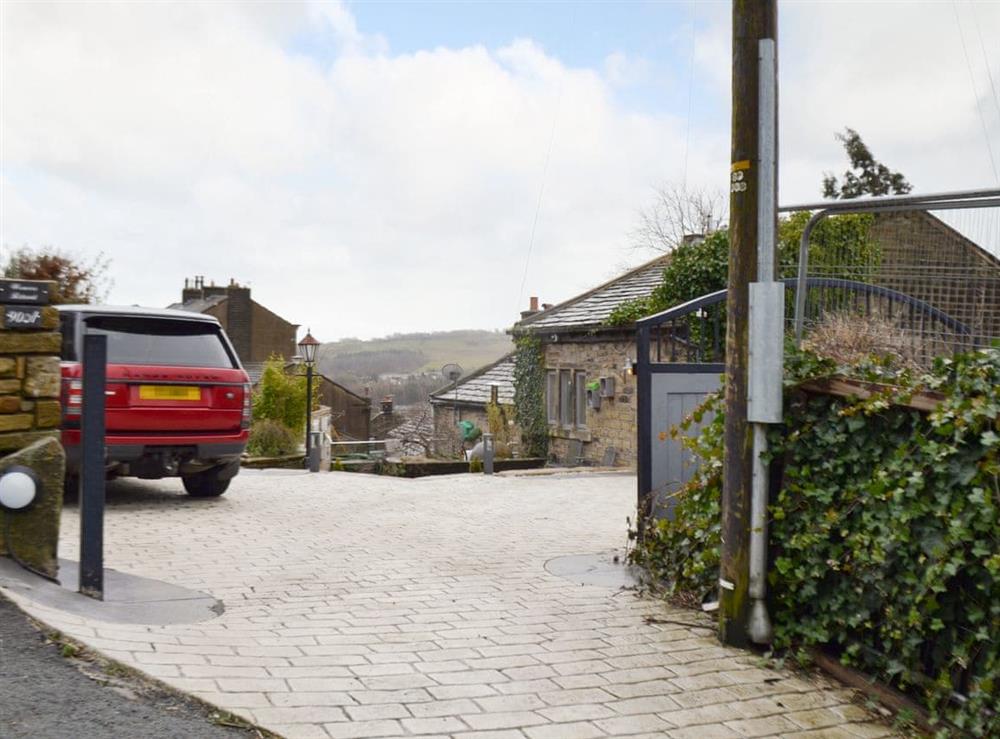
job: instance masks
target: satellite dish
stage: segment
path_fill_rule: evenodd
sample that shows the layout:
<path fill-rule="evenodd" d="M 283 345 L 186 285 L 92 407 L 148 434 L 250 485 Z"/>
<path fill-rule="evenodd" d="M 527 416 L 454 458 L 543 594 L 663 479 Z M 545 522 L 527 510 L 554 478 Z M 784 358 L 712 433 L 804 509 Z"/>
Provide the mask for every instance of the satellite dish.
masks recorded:
<path fill-rule="evenodd" d="M 458 364 L 452 363 L 447 363 L 441 370 L 443 376 L 452 383 L 456 382 L 462 375 L 462 369 Z"/>

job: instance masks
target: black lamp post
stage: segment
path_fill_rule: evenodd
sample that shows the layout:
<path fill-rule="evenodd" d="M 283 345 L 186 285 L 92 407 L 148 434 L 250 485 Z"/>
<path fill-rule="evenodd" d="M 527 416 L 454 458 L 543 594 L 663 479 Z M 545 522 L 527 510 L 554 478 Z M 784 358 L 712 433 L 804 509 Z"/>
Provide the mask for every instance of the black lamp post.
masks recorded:
<path fill-rule="evenodd" d="M 306 423 L 306 462 L 308 465 L 311 446 L 312 388 L 313 367 L 320 342 L 315 339 L 307 328 L 307 333 L 298 345 L 306 366 L 307 392 Z"/>

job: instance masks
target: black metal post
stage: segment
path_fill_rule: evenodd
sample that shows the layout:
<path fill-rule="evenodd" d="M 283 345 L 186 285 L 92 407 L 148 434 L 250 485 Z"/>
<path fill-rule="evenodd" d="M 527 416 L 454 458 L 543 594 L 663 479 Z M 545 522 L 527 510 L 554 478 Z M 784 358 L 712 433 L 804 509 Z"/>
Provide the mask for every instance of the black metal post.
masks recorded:
<path fill-rule="evenodd" d="M 638 329 L 636 342 L 637 404 L 638 463 L 637 476 L 638 487 L 637 508 L 637 532 L 640 542 L 644 534 L 646 519 L 652 510 L 651 459 L 652 452 L 651 427 L 651 407 L 652 401 L 650 361 L 650 326 L 643 326 Z"/>
<path fill-rule="evenodd" d="M 306 443 L 305 447 L 306 453 L 306 463 L 309 464 L 311 447 L 311 432 L 312 402 L 312 385 L 313 371 L 312 362 L 306 364 L 307 395 L 306 402 L 307 402 L 306 413 Z"/>
<path fill-rule="evenodd" d="M 79 593 L 103 601 L 103 526 L 105 499 L 105 408 L 107 336 L 86 333 L 83 343 L 83 362 L 81 436 L 81 473 L 79 479 L 80 523 L 80 548 Z"/>

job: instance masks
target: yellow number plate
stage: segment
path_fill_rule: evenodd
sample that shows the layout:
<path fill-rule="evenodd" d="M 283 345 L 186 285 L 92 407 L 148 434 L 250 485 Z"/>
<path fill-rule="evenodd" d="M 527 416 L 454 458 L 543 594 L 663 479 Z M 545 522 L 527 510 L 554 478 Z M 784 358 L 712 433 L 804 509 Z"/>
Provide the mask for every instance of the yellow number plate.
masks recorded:
<path fill-rule="evenodd" d="M 197 401 L 201 399 L 201 392 L 199 387 L 195 386 L 167 385 L 141 385 L 139 388 L 139 397 L 143 400 L 167 400 L 190 401 Z"/>

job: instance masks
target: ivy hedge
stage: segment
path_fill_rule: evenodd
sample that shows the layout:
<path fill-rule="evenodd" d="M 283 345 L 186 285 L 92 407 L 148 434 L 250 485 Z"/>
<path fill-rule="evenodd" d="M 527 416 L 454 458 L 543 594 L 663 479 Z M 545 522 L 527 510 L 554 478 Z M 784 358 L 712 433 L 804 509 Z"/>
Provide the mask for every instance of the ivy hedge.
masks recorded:
<path fill-rule="evenodd" d="M 533 336 L 525 335 L 515 338 L 514 373 L 515 396 L 514 401 L 514 410 L 515 420 L 521 430 L 525 456 L 544 458 L 548 455 L 548 427 L 545 404 L 545 383 L 546 379 L 543 354 L 540 341 Z"/>
<path fill-rule="evenodd" d="M 837 652 L 842 660 L 920 697 L 935 715 L 951 723 L 940 735 L 957 731 L 975 736 L 1000 736 L 1000 388 L 1000 347 L 937 361 L 930 373 L 919 377 L 875 361 L 846 369 L 806 352 L 790 352 L 786 370 L 788 424 L 769 433 L 771 461 L 783 466 L 781 488 L 770 508 L 770 603 L 775 629 L 774 647 L 789 650 L 818 644 Z M 685 425 L 715 413 L 698 437 L 685 441 L 702 459 L 701 468 L 680 497 L 675 521 L 649 526 L 635 556 L 673 590 L 704 592 L 715 587 L 718 578 L 723 413 L 719 396 L 712 396 Z M 886 390 L 861 401 L 795 391 L 802 380 L 837 373 L 888 383 Z M 944 394 L 936 410 L 926 414 L 904 405 L 918 389 Z"/>

